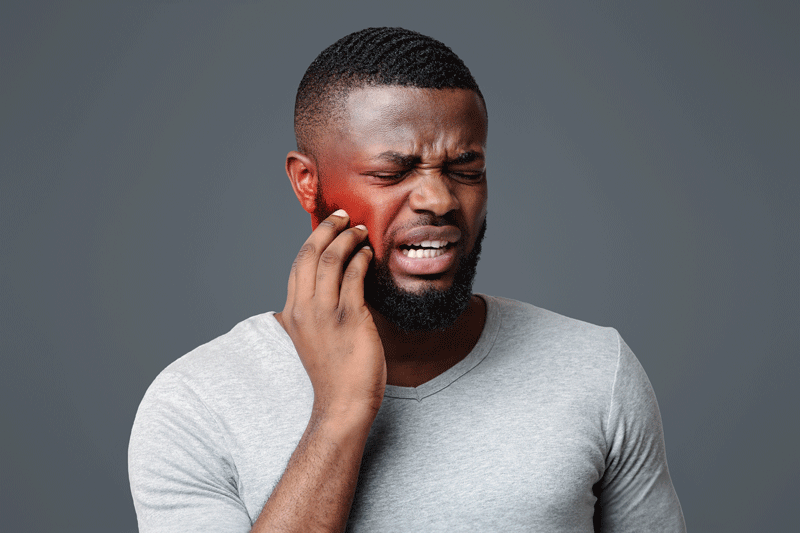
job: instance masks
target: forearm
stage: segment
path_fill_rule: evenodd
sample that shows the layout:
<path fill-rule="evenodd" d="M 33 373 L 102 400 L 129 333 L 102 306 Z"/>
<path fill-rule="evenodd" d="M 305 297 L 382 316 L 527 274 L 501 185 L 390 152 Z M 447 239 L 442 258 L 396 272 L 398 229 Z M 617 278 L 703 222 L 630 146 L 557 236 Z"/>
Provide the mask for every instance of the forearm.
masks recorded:
<path fill-rule="evenodd" d="M 336 418 L 322 414 L 316 408 L 310 421 L 281 478 L 262 510 L 251 532 L 339 532 L 345 529 L 357 482 L 364 447 L 374 415 L 352 415 Z"/>

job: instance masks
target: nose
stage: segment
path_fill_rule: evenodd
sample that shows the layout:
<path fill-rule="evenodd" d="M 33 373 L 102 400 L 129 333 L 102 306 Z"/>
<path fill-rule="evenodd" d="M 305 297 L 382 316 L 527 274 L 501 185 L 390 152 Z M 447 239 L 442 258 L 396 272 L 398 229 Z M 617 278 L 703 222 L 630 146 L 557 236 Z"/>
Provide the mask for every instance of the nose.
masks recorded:
<path fill-rule="evenodd" d="M 460 204 L 457 196 L 454 194 L 453 185 L 447 177 L 437 172 L 435 173 L 423 173 L 414 180 L 414 187 L 409 196 L 409 204 L 412 209 L 417 212 L 427 211 L 438 217 L 443 216 L 448 213 L 459 208 Z"/>

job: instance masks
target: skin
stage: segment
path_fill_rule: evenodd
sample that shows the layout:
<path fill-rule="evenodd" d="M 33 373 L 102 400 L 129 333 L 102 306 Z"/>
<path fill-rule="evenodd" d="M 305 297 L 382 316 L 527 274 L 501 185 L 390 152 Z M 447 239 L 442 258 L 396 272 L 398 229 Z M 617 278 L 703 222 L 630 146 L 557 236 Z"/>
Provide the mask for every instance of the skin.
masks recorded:
<path fill-rule="evenodd" d="M 274 316 L 290 335 L 313 386 L 314 402 L 308 426 L 281 479 L 265 505 L 252 531 L 344 531 L 367 437 L 383 398 L 386 383 L 415 387 L 444 372 L 466 356 L 478 340 L 486 317 L 483 300 L 473 296 L 468 309 L 445 331 L 410 333 L 399 330 L 364 302 L 364 276 L 372 258 L 389 261 L 390 272 L 398 286 L 413 293 L 430 286 L 441 289 L 451 286 L 459 258 L 471 252 L 486 215 L 487 193 L 485 167 L 487 125 L 485 108 L 476 92 L 459 89 L 437 90 L 382 86 L 353 90 L 347 99 L 343 118 L 323 132 L 315 158 L 295 151 L 287 155 L 286 170 L 301 205 L 312 215 L 313 232 L 296 257 L 289 277 L 287 301 L 283 311 Z M 427 234 L 448 234 L 454 242 L 442 257 L 414 262 L 404 257 L 399 247 Z M 320 219 L 319 190 L 321 186 L 326 207 L 345 210 Z M 362 247 L 367 238 L 374 248 Z"/>

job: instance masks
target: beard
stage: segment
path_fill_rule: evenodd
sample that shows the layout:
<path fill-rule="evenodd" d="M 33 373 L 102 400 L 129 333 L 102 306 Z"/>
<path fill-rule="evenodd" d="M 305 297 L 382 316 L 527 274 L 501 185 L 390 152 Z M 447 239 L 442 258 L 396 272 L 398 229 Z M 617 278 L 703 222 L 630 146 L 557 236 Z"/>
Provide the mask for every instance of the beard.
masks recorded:
<path fill-rule="evenodd" d="M 443 290 L 436 289 L 431 283 L 420 292 L 412 292 L 404 290 L 397 285 L 388 267 L 388 257 L 374 261 L 368 270 L 365 279 L 365 299 L 367 303 L 400 329 L 407 332 L 417 332 L 443 330 L 452 325 L 466 310 L 472 298 L 472 288 L 481 251 L 481 245 L 487 228 L 485 219 L 471 252 L 460 259 L 451 286 Z"/>

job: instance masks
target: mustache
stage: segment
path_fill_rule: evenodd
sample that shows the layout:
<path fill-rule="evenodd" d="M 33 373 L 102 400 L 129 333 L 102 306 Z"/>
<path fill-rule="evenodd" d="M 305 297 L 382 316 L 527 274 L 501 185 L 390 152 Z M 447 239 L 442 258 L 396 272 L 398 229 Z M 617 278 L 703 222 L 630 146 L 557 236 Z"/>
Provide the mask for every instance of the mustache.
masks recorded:
<path fill-rule="evenodd" d="M 427 226 L 441 227 L 444 226 L 455 226 L 462 230 L 463 229 L 456 219 L 455 212 L 450 212 L 442 216 L 436 216 L 432 214 L 421 214 L 415 219 L 404 224 L 395 230 L 398 232 L 408 230 L 416 227 Z"/>

